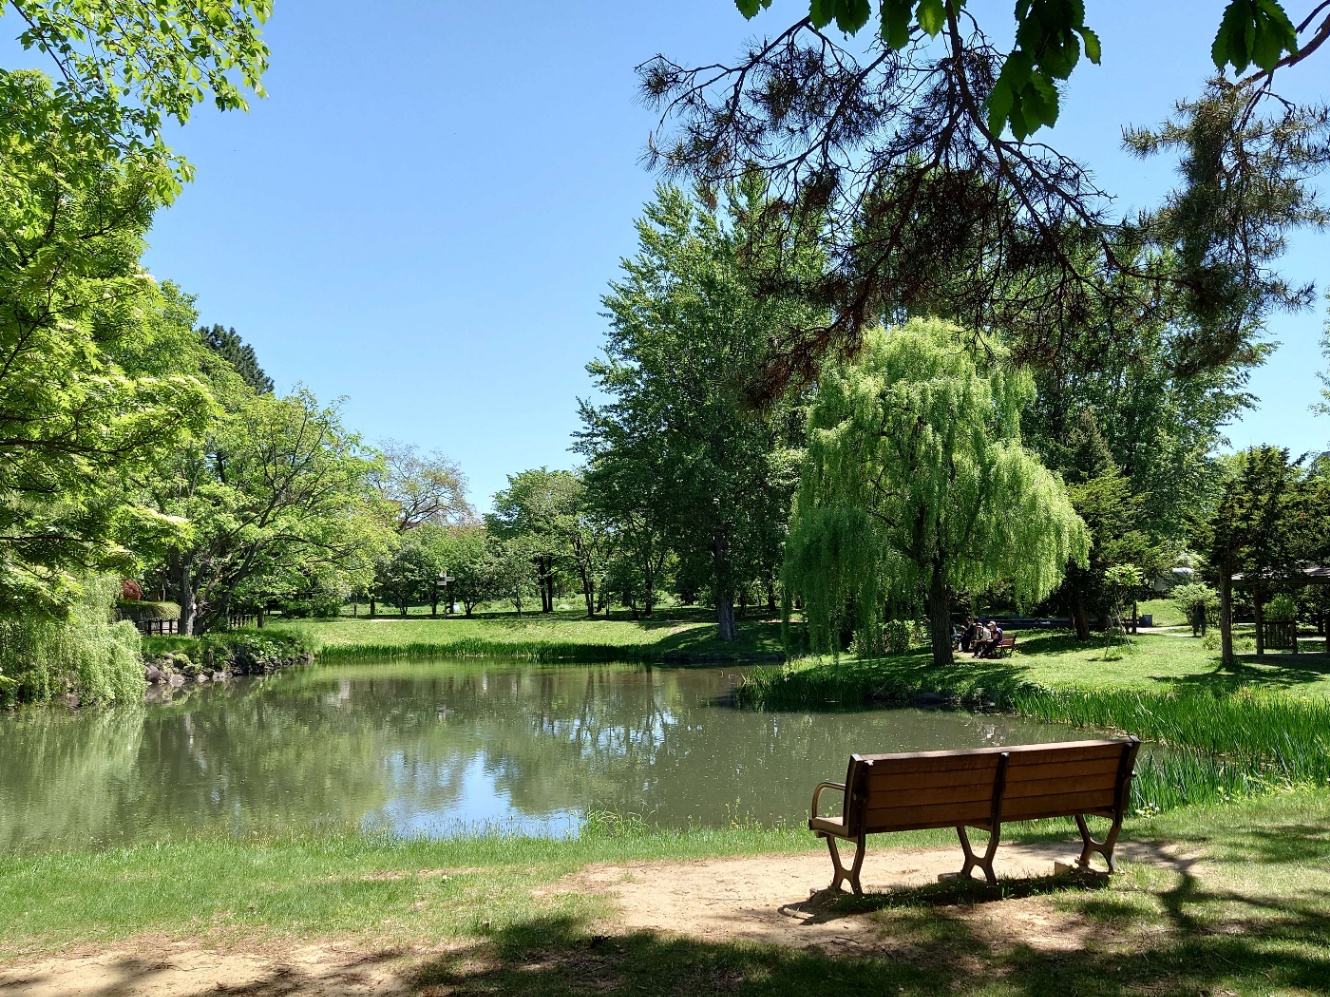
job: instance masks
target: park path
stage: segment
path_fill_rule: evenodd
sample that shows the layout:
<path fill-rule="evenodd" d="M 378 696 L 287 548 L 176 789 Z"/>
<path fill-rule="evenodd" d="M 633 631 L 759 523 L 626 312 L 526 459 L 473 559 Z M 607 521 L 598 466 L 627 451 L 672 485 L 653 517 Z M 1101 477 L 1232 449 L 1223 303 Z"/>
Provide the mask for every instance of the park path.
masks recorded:
<path fill-rule="evenodd" d="M 593 865 L 537 890 L 538 895 L 591 892 L 611 896 L 620 913 L 616 923 L 601 926 L 602 931 L 677 935 L 712 943 L 746 941 L 850 955 L 911 959 L 920 940 L 908 932 L 884 930 L 875 919 L 875 894 L 925 887 L 959 866 L 960 848 L 896 848 L 871 842 L 862 877 L 870 897 L 863 903 L 838 903 L 822 889 L 830 879 L 830 863 L 825 851 L 678 862 L 638 862 Z M 370 951 L 349 943 L 309 940 L 248 945 L 232 941 L 214 948 L 204 940 L 144 936 L 101 948 L 86 945 L 57 956 L 42 956 L 0 964 L 0 997 L 201 997 L 228 993 L 256 997 L 391 997 L 414 992 L 407 982 L 414 969 L 447 949 Z M 948 903 L 934 908 L 939 915 L 963 919 L 972 933 L 996 946 L 1017 942 L 1037 950 L 1067 951 L 1085 947 L 1093 923 L 1061 910 L 1043 890 L 1022 890 L 1020 884 L 1054 874 L 1054 862 L 1071 860 L 1076 851 L 1070 843 L 1007 844 L 1000 848 L 995 866 L 999 876 L 1012 878 L 1008 898 L 996 903 Z M 1150 844 L 1123 842 L 1118 853 L 1129 861 L 1168 865 L 1178 860 Z"/>

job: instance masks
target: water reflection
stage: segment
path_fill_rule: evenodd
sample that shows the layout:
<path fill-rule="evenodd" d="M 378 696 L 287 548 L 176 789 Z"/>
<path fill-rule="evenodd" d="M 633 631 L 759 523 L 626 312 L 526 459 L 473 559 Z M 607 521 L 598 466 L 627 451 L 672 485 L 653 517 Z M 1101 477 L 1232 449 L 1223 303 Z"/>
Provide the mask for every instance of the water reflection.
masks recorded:
<path fill-rule="evenodd" d="M 498 824 L 533 833 L 570 835 L 590 809 L 640 814 L 650 823 L 666 826 L 721 825 L 740 818 L 803 820 L 813 784 L 842 774 L 848 751 L 914 750 L 1053 740 L 1068 736 L 1065 728 L 1016 720 L 921 710 L 868 711 L 827 714 L 740 712 L 715 703 L 739 678 L 740 670 L 430 662 L 316 667 L 221 687 L 192 688 L 173 701 L 77 715 L 40 711 L 0 717 L 0 848 L 7 850 L 153 840 L 202 832 L 256 833 L 348 826 L 443 837 L 477 825 Z"/>

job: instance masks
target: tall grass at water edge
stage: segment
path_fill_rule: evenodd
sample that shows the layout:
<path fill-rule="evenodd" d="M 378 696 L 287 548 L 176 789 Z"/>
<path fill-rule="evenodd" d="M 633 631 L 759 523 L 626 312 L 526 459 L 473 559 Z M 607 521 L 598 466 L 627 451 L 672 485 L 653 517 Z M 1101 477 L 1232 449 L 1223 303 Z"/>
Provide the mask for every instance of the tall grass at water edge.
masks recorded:
<path fill-rule="evenodd" d="M 1133 787 L 1133 807 L 1139 812 L 1161 812 L 1185 805 L 1219 802 L 1256 795 L 1282 786 L 1330 786 L 1330 701 L 1297 699 L 1275 692 L 1185 688 L 1164 691 L 1050 689 L 1027 683 L 983 687 L 960 680 L 936 691 L 963 705 L 1016 713 L 1029 718 L 1087 728 L 1125 732 L 1157 744 L 1138 759 Z M 735 696 L 739 705 L 767 709 L 818 708 L 886 703 L 913 703 L 924 689 L 904 676 L 884 676 L 866 664 L 852 663 L 850 668 L 793 670 L 764 668 L 749 676 Z"/>

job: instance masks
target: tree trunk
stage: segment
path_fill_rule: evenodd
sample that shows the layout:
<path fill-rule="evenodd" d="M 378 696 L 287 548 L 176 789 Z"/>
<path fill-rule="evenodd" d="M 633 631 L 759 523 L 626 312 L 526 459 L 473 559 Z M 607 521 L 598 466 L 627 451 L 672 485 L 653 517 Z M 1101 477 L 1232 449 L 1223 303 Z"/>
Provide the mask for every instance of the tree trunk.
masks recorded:
<path fill-rule="evenodd" d="M 260 629 L 264 628 L 266 616 L 264 609 L 261 608 L 256 611 L 256 627 Z"/>
<path fill-rule="evenodd" d="M 725 643 L 737 639 L 737 629 L 735 621 L 734 604 L 732 596 L 717 597 L 718 638 Z"/>
<path fill-rule="evenodd" d="M 1256 629 L 1255 634 L 1255 652 L 1258 657 L 1264 656 L 1265 651 L 1263 627 L 1264 619 L 1264 594 L 1259 586 L 1253 589 L 1254 612 Z"/>
<path fill-rule="evenodd" d="M 1072 620 L 1076 635 L 1077 641 L 1088 641 L 1091 636 L 1087 610 L 1085 604 L 1083 591 L 1077 586 L 1075 601 L 1072 607 Z"/>
<path fill-rule="evenodd" d="M 1220 582 L 1220 618 L 1221 642 L 1221 661 L 1226 666 L 1231 666 L 1235 664 L 1232 630 L 1232 581 L 1230 573 L 1226 570 L 1221 573 Z"/>
<path fill-rule="evenodd" d="M 376 609 L 377 601 L 375 596 L 369 596 L 369 617 L 372 618 L 376 615 Z"/>
<path fill-rule="evenodd" d="M 542 613 L 548 614 L 553 612 L 553 572 L 552 557 L 546 556 L 539 559 L 541 577 L 540 582 L 542 605 Z"/>
<path fill-rule="evenodd" d="M 714 590 L 717 612 L 719 641 L 727 642 L 735 640 L 737 636 L 737 628 L 735 623 L 734 606 L 733 574 L 729 557 L 728 536 L 722 531 L 713 535 L 712 543 Z"/>
<path fill-rule="evenodd" d="M 588 618 L 595 618 L 596 614 L 595 599 L 595 587 L 594 582 L 588 579 L 584 581 L 583 587 L 584 591 L 584 598 L 588 614 Z"/>
<path fill-rule="evenodd" d="M 938 562 L 934 560 L 927 601 L 934 666 L 950 665 L 954 662 L 950 620 L 950 605 L 942 569 Z"/>
<path fill-rule="evenodd" d="M 182 556 L 174 558 L 171 573 L 174 583 L 176 599 L 180 607 L 180 614 L 178 622 L 178 632 L 184 636 L 193 636 L 198 608 L 193 586 L 189 560 Z"/>

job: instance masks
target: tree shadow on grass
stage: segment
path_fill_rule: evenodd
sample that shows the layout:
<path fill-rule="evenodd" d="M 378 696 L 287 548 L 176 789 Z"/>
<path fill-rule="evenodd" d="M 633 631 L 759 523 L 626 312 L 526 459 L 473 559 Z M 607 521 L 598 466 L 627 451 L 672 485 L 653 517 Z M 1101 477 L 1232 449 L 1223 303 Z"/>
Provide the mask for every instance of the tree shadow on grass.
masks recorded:
<path fill-rule="evenodd" d="M 1233 667 L 1217 663 L 1212 669 L 1183 676 L 1152 676 L 1155 682 L 1180 688 L 1202 688 L 1231 691 L 1244 687 L 1251 687 L 1287 690 L 1324 681 L 1330 674 L 1330 655 L 1279 653 L 1259 658 L 1254 655 L 1240 655 Z"/>
<path fill-rule="evenodd" d="M 1035 882 L 1008 884 L 1007 899 L 1055 892 L 1076 927 L 1074 945 L 1029 938 L 1026 920 L 1005 921 L 1000 899 L 901 891 L 888 904 L 871 897 L 851 902 L 862 917 L 835 935 L 823 934 L 820 947 L 794 948 L 751 942 L 715 941 L 647 931 L 610 935 L 592 933 L 586 924 L 564 917 L 540 917 L 496 932 L 474 946 L 433 958 L 408 981 L 418 994 L 499 994 L 530 995 L 611 992 L 679 995 L 733 993 L 760 995 L 998 993 L 1043 997 L 1194 994 L 1253 989 L 1324 993 L 1330 985 L 1330 961 L 1323 947 L 1330 925 L 1324 906 L 1302 898 L 1280 905 L 1237 893 L 1207 891 L 1194 876 L 1183 873 L 1172 888 L 1159 895 L 1163 914 L 1105 893 Z M 986 904 L 985 916 L 975 916 L 974 903 Z"/>

